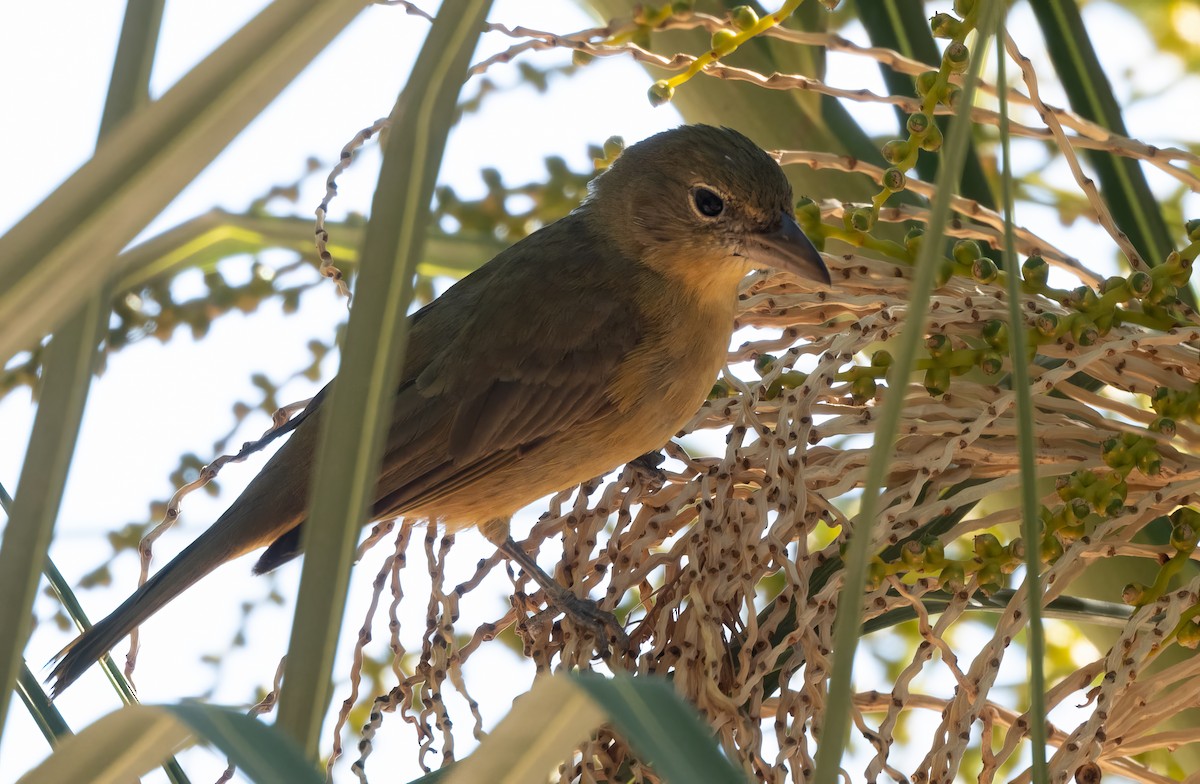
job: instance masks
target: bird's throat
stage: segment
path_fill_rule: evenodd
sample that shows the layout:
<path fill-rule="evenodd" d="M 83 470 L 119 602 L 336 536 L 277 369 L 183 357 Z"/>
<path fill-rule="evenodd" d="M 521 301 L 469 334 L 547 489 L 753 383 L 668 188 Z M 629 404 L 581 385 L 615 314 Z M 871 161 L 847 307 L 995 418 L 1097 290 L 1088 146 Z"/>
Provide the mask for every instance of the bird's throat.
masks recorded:
<path fill-rule="evenodd" d="M 645 427 L 661 432 L 664 441 L 689 420 L 706 397 L 726 361 L 736 305 L 736 289 L 741 276 L 731 276 L 723 281 L 703 281 L 704 285 L 686 285 L 667 276 L 652 276 L 642 282 L 638 294 L 647 329 L 644 337 L 626 359 L 610 390 L 610 396 L 621 410 L 628 412 L 643 409 L 657 412 L 654 422 L 643 423 Z"/>

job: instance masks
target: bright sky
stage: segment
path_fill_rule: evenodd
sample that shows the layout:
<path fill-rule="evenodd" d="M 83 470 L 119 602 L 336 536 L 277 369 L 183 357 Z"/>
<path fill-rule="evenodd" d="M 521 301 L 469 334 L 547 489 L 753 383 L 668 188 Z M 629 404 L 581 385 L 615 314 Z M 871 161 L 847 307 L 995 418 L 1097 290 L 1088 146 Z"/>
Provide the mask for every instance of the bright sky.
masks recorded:
<path fill-rule="evenodd" d="M 180 329 L 166 346 L 147 340 L 109 357 L 107 372 L 94 383 L 52 555 L 69 580 L 86 573 L 109 556 L 104 533 L 147 517 L 148 504 L 174 491 L 166 478 L 184 451 L 211 458 L 211 443 L 231 428 L 233 401 L 257 399 L 248 378 L 257 371 L 279 381 L 308 362 L 307 341 L 316 336 L 327 341 L 345 310 L 329 285 L 305 296 L 300 313 L 284 317 L 276 304 L 220 319 L 203 342 Z M 331 162 L 356 131 L 389 112 L 428 26 L 399 8 L 373 7 L 365 14 L 153 224 L 150 235 L 218 205 L 237 212 L 277 184 L 296 181 L 310 156 Z M 70 0 L 60 3 L 10 3 L 5 6 L 6 28 L 13 31 L 1 52 L 9 110 L 0 129 L 8 187 L 0 191 L 0 232 L 10 226 L 91 155 L 123 9 L 120 0 Z M 644 97 L 651 78 L 626 58 L 601 59 L 569 80 L 555 79 L 547 96 L 524 85 L 489 98 L 482 113 L 467 116 L 450 137 L 441 179 L 469 197 L 482 191 L 478 170 L 495 166 L 512 184 L 538 179 L 545 155 L 561 155 L 577 171 L 588 166 L 586 147 L 618 134 L 632 142 L 680 121 L 671 107 L 652 109 Z M 143 626 L 137 683 L 144 702 L 174 701 L 215 688 L 212 702 L 240 705 L 270 680 L 286 642 L 299 563 L 281 569 L 277 581 L 250 578 L 249 558 L 224 567 Z M 265 3 L 242 0 L 172 0 L 167 6 L 153 84 L 159 94 Z M 156 568 L 219 515 L 262 460 L 225 470 L 220 498 L 194 493 L 185 503 L 183 524 L 157 545 Z M 22 391 L 0 401 L 0 483 L 14 492 L 32 416 L 29 395 Z M 574 4 L 498 0 L 490 20 L 568 33 L 593 24 Z M 11 780 L 48 753 L 40 734 L 17 702 L 0 746 L 0 780 Z M 412 730 L 390 714 L 383 742 L 368 768 L 397 782 L 420 775 L 411 757 Z M 517 657 L 498 649 L 472 659 L 476 687 L 493 702 L 489 726 L 502 717 L 505 698 L 523 692 L 529 676 L 482 678 L 484 668 L 513 668 Z M 119 704 L 95 669 L 58 702 L 73 727 L 80 728 Z M 290 604 L 258 610 L 245 648 L 233 650 L 220 670 L 191 666 L 199 652 L 222 652 L 240 621 L 240 603 L 264 596 L 276 588 Z M 333 217 L 367 210 L 378 161 L 373 145 L 341 180 Z M 119 564 L 115 587 L 84 592 L 82 598 L 94 620 L 116 605 L 136 584 L 136 563 L 128 555 Z M 507 585 L 498 579 L 464 608 L 463 630 L 502 611 Z M 488 548 L 476 533 L 459 534 L 450 579 L 465 578 Z M 381 548 L 354 576 L 347 628 L 358 628 L 369 582 L 386 548 Z M 71 636 L 43 625 L 28 646 L 28 663 L 37 671 Z M 308 217 L 322 196 L 323 172 L 306 180 L 298 203 L 275 208 Z M 195 781 L 215 780 L 225 762 L 211 754 L 196 751 L 184 764 Z M 1025 222 L 1070 244 L 1083 229 L 1064 232 L 1053 217 L 1032 212 Z M 883 91 L 875 69 L 848 68 L 834 57 L 845 81 Z M 281 400 L 303 399 L 317 388 L 307 381 L 285 386 Z M 1149 42 L 1125 39 L 1128 62 L 1150 57 Z M 261 414 L 240 430 L 233 443 L 253 438 L 268 425 Z M 568 59 L 564 52 L 537 53 L 527 61 L 543 68 Z M 470 715 L 461 702 L 453 705 L 461 739 L 469 738 Z M 192 295 L 203 290 L 198 274 L 181 276 L 177 292 Z M 490 76 L 501 83 L 515 83 L 514 66 L 496 66 Z M 1138 119 L 1130 130 L 1156 139 L 1155 121 Z M 1102 7 L 1092 15 L 1116 28 L 1122 17 Z M 420 611 L 405 642 L 414 647 L 423 624 L 423 607 Z M 225 270 L 235 279 L 248 274 L 244 261 L 229 261 Z M 489 53 L 507 45 L 507 39 L 493 34 L 486 41 Z M 424 569 L 411 567 L 407 580 L 417 581 Z M 52 605 L 42 602 L 39 617 L 47 617 Z"/>

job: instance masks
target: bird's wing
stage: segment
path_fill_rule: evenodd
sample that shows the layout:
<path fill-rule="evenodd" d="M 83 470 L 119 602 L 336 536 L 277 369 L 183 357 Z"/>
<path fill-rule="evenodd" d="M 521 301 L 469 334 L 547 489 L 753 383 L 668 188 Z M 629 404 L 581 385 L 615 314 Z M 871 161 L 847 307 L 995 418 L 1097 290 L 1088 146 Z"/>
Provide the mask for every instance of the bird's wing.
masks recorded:
<path fill-rule="evenodd" d="M 512 459 L 556 433 L 595 419 L 610 410 L 609 388 L 619 366 L 645 332 L 632 291 L 641 267 L 618 255 L 605 255 L 582 221 L 570 217 L 515 246 L 449 290 L 414 321 L 412 340 L 417 352 L 401 388 L 385 452 L 376 515 L 382 517 L 446 493 L 499 462 Z"/>

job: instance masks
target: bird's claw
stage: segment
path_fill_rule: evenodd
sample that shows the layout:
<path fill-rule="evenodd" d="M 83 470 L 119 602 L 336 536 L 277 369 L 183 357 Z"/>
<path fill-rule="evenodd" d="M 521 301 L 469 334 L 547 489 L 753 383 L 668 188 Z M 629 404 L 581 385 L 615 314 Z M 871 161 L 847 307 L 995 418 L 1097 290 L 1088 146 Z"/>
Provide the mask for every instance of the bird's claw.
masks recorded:
<path fill-rule="evenodd" d="M 563 595 L 554 598 L 559 609 L 580 627 L 590 632 L 596 641 L 598 652 L 602 659 L 608 658 L 615 649 L 618 655 L 624 656 L 632 650 L 632 642 L 617 618 L 610 612 L 603 610 L 591 599 L 580 597 L 564 589 Z"/>
<path fill-rule="evenodd" d="M 642 480 L 647 491 L 655 492 L 663 487 L 666 483 L 668 478 L 666 473 L 660 466 L 667 459 L 665 455 L 657 451 L 653 451 L 644 454 L 627 464 L 627 467 L 634 471 Z"/>
<path fill-rule="evenodd" d="M 592 633 L 602 658 L 607 658 L 615 646 L 622 657 L 633 652 L 632 643 L 622 626 L 611 612 L 603 611 L 592 599 L 578 596 L 547 574 L 525 550 L 510 537 L 498 545 L 499 549 L 524 570 L 543 590 L 549 612 L 556 611 L 565 613 L 580 629 Z"/>

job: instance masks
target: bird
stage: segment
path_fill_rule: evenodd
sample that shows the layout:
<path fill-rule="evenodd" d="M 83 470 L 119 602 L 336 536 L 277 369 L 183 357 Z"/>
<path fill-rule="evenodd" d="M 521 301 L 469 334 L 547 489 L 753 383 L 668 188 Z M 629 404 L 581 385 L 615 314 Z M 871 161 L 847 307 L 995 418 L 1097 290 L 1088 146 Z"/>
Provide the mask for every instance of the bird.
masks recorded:
<path fill-rule="evenodd" d="M 508 247 L 412 315 L 407 354 L 395 395 L 371 518 L 425 520 L 451 531 L 475 526 L 542 586 L 561 607 L 580 600 L 544 573 L 507 532 L 510 515 L 539 498 L 586 481 L 662 447 L 699 410 L 727 359 L 740 281 L 755 268 L 774 268 L 829 288 L 831 276 L 818 250 L 796 222 L 791 186 L 777 161 L 743 134 L 727 127 L 683 124 L 630 146 L 590 184 L 588 194 L 574 211 Z M 266 573 L 301 554 L 303 521 L 327 386 L 289 423 L 290 437 L 217 520 L 109 615 L 81 634 L 54 658 L 52 693 L 57 696 L 133 629 L 218 566 L 265 546 L 253 572 Z"/>

